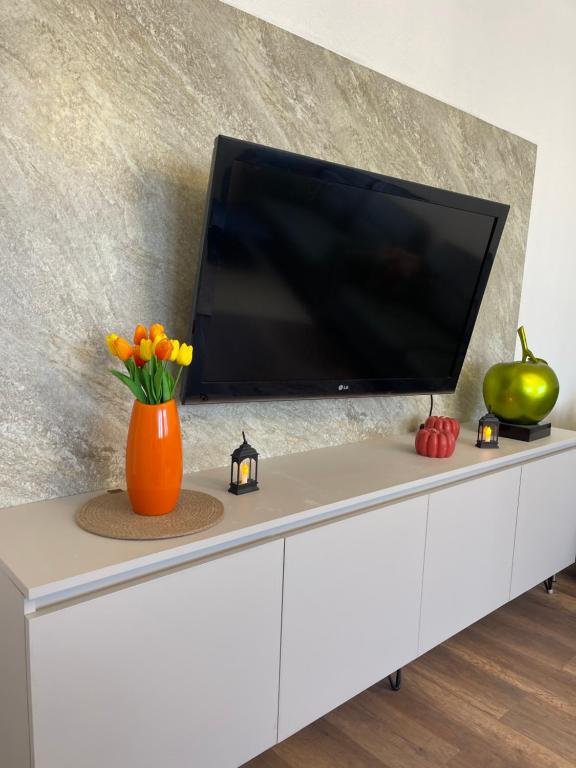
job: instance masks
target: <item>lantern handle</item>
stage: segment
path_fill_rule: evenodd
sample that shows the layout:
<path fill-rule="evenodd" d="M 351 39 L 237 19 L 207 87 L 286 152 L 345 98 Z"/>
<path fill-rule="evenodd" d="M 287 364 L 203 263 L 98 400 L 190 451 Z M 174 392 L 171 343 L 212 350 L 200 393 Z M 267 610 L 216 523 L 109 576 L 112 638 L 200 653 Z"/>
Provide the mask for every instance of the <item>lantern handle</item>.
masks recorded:
<path fill-rule="evenodd" d="M 242 430 L 243 441 L 245 445 L 247 442 L 244 430 Z"/>

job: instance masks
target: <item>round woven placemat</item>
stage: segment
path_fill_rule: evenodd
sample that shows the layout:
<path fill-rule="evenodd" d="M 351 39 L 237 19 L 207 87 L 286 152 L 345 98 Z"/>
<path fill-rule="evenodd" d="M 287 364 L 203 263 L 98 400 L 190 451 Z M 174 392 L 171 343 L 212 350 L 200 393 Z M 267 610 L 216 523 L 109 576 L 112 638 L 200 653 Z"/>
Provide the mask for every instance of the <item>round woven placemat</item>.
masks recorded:
<path fill-rule="evenodd" d="M 204 530 L 214 525 L 222 518 L 224 510 L 222 502 L 210 495 L 200 492 L 182 489 L 176 509 L 169 514 L 158 516 L 143 516 L 133 512 L 126 492 L 115 492 L 103 494 L 88 501 L 76 514 L 75 518 L 79 527 L 91 533 L 108 538 L 131 540 L 146 540 L 176 538 Z"/>

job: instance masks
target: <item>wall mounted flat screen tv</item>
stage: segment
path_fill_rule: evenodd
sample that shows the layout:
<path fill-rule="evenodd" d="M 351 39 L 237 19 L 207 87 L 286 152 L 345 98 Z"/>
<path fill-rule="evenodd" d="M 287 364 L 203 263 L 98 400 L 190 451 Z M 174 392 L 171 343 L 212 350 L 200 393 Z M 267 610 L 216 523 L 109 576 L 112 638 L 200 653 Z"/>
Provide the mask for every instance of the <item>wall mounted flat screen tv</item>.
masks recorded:
<path fill-rule="evenodd" d="M 455 389 L 509 209 L 507 205 L 455 193 L 219 135 L 215 141 L 192 326 L 195 358 L 183 386 L 183 400 L 280 399 L 290 398 L 449 392 Z"/>

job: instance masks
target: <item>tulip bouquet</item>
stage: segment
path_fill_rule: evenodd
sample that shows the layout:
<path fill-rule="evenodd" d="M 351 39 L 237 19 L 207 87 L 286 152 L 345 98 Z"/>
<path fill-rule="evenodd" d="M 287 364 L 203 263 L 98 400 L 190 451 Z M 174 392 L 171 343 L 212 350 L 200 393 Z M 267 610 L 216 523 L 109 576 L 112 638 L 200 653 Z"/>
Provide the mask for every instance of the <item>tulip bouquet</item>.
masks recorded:
<path fill-rule="evenodd" d="M 145 404 L 158 404 L 172 400 L 183 368 L 192 362 L 193 346 L 168 338 L 161 324 L 156 323 L 151 326 L 149 331 L 141 324 L 136 326 L 132 343 L 116 334 L 111 334 L 106 337 L 106 344 L 111 354 L 123 361 L 128 374 L 112 369 L 111 373 L 128 386 L 138 401 Z M 170 362 L 176 364 L 180 367 L 175 379 L 169 367 Z"/>

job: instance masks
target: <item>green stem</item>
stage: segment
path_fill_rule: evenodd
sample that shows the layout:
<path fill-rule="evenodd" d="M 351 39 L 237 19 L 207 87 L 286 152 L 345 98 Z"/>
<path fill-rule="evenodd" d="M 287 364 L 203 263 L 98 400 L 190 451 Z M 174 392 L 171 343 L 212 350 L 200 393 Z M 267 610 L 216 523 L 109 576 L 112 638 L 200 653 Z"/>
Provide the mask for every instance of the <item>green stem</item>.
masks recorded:
<path fill-rule="evenodd" d="M 171 399 L 171 395 L 169 387 L 165 388 L 165 383 L 169 384 L 166 375 L 168 361 L 164 360 L 161 364 L 162 369 L 161 388 L 161 402 L 166 402 Z M 166 388 L 170 396 L 165 400 L 165 394 Z"/>
<path fill-rule="evenodd" d="M 522 362 L 526 362 L 527 358 L 532 357 L 532 355 L 527 345 L 527 341 L 524 326 L 521 326 L 517 332 L 521 342 L 522 350 Z"/>
<path fill-rule="evenodd" d="M 149 389 L 150 403 L 155 405 L 156 401 L 156 396 L 154 383 L 155 369 L 155 358 L 153 355 L 148 364 L 149 366 Z"/>
<path fill-rule="evenodd" d="M 531 363 L 538 364 L 543 364 L 547 365 L 546 360 L 536 357 L 533 353 L 528 347 L 527 344 L 525 331 L 523 325 L 518 329 L 518 333 L 522 346 L 522 362 L 530 361 Z"/>
<path fill-rule="evenodd" d="M 184 366 L 180 366 L 178 374 L 174 382 L 174 385 L 172 389 L 172 397 L 174 397 L 175 392 Z"/>

